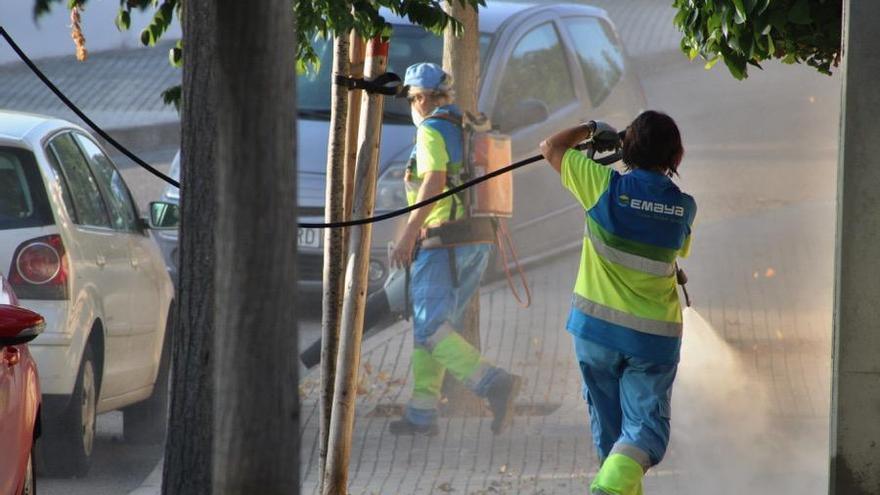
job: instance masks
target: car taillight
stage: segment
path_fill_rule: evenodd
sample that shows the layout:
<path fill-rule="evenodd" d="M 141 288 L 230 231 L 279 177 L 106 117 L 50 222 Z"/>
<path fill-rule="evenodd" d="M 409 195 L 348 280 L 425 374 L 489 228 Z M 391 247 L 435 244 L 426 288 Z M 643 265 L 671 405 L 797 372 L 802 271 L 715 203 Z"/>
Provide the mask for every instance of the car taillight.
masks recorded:
<path fill-rule="evenodd" d="M 64 300 L 69 298 L 68 281 L 68 260 L 61 237 L 57 234 L 29 240 L 21 244 L 16 250 L 10 270 L 9 280 L 19 298 L 23 299 Z"/>

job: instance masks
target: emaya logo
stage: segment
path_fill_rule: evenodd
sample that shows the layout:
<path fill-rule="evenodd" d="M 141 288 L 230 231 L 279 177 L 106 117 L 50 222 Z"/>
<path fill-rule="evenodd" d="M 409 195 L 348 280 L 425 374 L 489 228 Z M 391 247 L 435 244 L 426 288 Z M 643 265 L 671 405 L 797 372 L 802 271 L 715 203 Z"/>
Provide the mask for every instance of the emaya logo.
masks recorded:
<path fill-rule="evenodd" d="M 618 204 L 623 207 L 631 208 L 636 210 L 680 217 L 684 217 L 684 207 L 676 205 L 669 205 L 662 203 L 635 198 L 631 198 L 625 194 L 621 194 L 618 198 Z"/>

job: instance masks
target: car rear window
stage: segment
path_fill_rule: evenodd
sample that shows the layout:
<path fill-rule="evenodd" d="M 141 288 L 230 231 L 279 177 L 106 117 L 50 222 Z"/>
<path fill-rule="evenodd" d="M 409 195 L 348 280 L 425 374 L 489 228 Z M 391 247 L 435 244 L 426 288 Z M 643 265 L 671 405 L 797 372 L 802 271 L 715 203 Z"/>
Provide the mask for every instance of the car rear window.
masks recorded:
<path fill-rule="evenodd" d="M 0 230 L 35 227 L 53 224 L 53 220 L 45 189 L 36 161 L 32 152 L 27 150 L 11 147 L 0 147 Z"/>

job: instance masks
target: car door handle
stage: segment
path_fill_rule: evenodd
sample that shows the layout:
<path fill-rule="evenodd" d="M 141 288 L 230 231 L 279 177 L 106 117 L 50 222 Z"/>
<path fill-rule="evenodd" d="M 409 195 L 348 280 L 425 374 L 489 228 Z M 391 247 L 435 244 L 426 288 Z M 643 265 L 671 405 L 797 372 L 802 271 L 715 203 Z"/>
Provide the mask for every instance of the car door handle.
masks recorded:
<path fill-rule="evenodd" d="M 103 255 L 99 254 L 98 254 L 96 258 L 96 265 L 103 268 L 106 264 L 106 259 Z"/>

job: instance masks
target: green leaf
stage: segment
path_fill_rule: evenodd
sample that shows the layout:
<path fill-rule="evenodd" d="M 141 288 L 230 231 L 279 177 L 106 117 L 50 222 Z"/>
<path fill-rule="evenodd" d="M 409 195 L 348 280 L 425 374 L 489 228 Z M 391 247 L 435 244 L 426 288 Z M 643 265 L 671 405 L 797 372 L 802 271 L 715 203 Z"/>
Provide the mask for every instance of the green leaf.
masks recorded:
<path fill-rule="evenodd" d="M 173 105 L 178 112 L 180 111 L 180 106 L 182 98 L 182 94 L 181 85 L 170 87 L 163 91 L 161 95 L 164 103 L 167 105 Z"/>
<path fill-rule="evenodd" d="M 686 9 L 681 9 L 676 15 L 673 22 L 675 26 L 679 27 L 680 29 L 686 27 L 686 21 L 690 15 L 691 11 Z"/>
<path fill-rule="evenodd" d="M 699 51 L 695 48 L 691 48 L 688 53 L 688 57 L 690 61 L 692 61 L 699 55 Z"/>
<path fill-rule="evenodd" d="M 724 36 L 727 37 L 729 36 L 729 30 L 731 23 L 731 11 L 726 6 L 722 11 L 722 23 L 721 25 Z"/>
<path fill-rule="evenodd" d="M 715 13 L 710 17 L 706 23 L 707 31 L 713 32 L 720 29 L 722 24 L 722 17 L 720 13 Z"/>
<path fill-rule="evenodd" d="M 721 59 L 721 57 L 719 56 L 715 56 L 704 65 L 705 70 L 709 70 L 713 68 Z"/>
<path fill-rule="evenodd" d="M 130 27 L 130 11 L 121 8 L 119 11 L 115 21 L 116 26 L 119 31 L 127 31 Z"/>
<path fill-rule="evenodd" d="M 765 11 L 766 11 L 770 4 L 770 0 L 758 0 L 758 3 L 756 4 L 757 8 L 758 9 L 754 12 L 758 15 L 763 15 Z"/>
<path fill-rule="evenodd" d="M 748 77 L 748 65 L 759 67 L 764 60 L 779 59 L 786 63 L 803 63 L 825 74 L 837 66 L 841 57 L 841 24 L 843 5 L 842 0 L 671 0 L 676 12 L 675 21 L 682 33 L 681 50 L 691 58 L 697 51 L 707 62 L 707 67 L 717 63 L 716 58 L 723 59 L 732 75 L 739 80 Z M 417 2 L 420 0 L 375 0 L 381 2 Z"/>
<path fill-rule="evenodd" d="M 35 0 L 34 5 L 33 12 L 33 16 L 34 22 L 43 15 L 49 13 L 51 10 L 51 4 L 56 2 L 58 0 Z"/>
<path fill-rule="evenodd" d="M 724 57 L 724 61 L 732 76 L 738 80 L 744 80 L 747 76 L 746 64 L 744 59 L 729 57 Z"/>
<path fill-rule="evenodd" d="M 177 68 L 181 68 L 183 61 L 183 55 L 182 40 L 178 40 L 175 46 L 169 50 L 169 63 L 173 66 Z"/>
<path fill-rule="evenodd" d="M 768 19 L 770 24 L 778 31 L 785 31 L 787 23 L 787 15 L 786 10 L 782 9 L 776 9 L 771 12 Z"/>
<path fill-rule="evenodd" d="M 728 39 L 728 44 L 736 53 L 744 54 L 744 50 L 740 43 L 740 39 L 736 36 L 730 36 Z"/>
<path fill-rule="evenodd" d="M 742 19 L 742 23 L 744 22 L 747 16 L 747 13 L 744 5 L 743 0 L 733 0 L 733 3 L 736 10 L 737 17 Z"/>
<path fill-rule="evenodd" d="M 810 14 L 810 6 L 808 0 L 799 0 L 789 9 L 787 18 L 792 23 L 800 25 L 806 25 L 811 24 L 813 20 Z"/>

